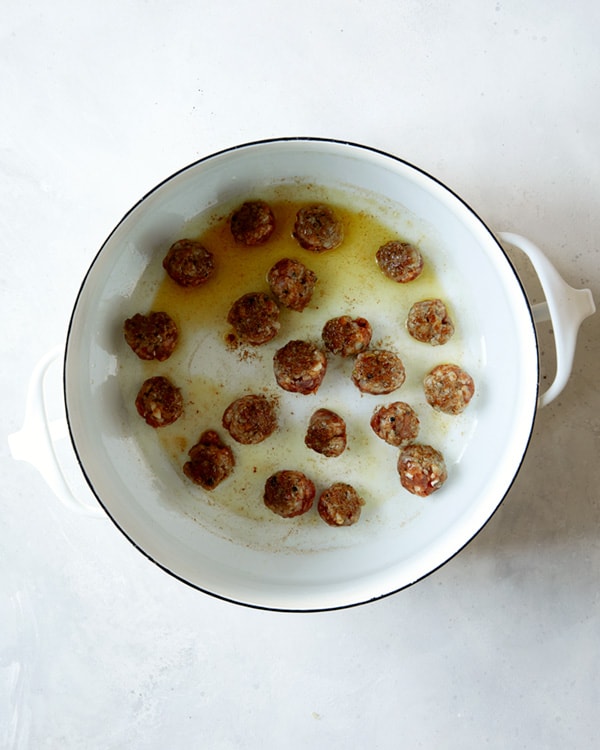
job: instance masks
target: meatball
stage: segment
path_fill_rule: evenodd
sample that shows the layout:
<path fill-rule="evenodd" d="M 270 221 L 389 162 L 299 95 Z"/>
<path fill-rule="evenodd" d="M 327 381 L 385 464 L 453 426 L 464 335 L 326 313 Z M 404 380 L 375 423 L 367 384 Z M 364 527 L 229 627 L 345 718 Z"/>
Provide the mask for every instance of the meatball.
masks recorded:
<path fill-rule="evenodd" d="M 214 274 L 214 261 L 213 254 L 204 247 L 200 242 L 190 239 L 181 239 L 174 243 L 170 248 L 163 261 L 163 266 L 171 278 L 179 285 L 185 287 L 196 287 L 206 282 Z"/>
<path fill-rule="evenodd" d="M 376 260 L 379 267 L 384 274 L 389 278 L 399 283 L 407 283 L 417 278 L 422 272 L 424 263 L 423 258 L 418 248 L 409 243 L 398 241 L 390 241 L 379 248 L 376 254 Z"/>
<path fill-rule="evenodd" d="M 404 366 L 400 358 L 392 352 L 387 350 L 372 350 L 370 351 L 362 352 L 357 355 L 351 377 L 353 382 L 362 392 L 376 395 L 389 393 L 401 387 L 405 380 L 405 371 Z"/>
<path fill-rule="evenodd" d="M 123 329 L 126 342 L 140 359 L 164 361 L 169 358 L 175 348 L 178 338 L 178 330 L 176 324 L 166 312 L 152 312 L 147 315 L 137 314 L 125 320 Z"/>
<path fill-rule="evenodd" d="M 291 470 L 281 470 L 270 476 L 265 483 L 264 500 L 266 507 L 281 517 L 290 518 L 306 513 L 312 507 L 316 492 L 313 482 L 299 471 Z"/>
<path fill-rule="evenodd" d="M 314 412 L 310 419 L 305 439 L 306 446 L 316 452 L 328 457 L 337 457 L 345 450 L 346 444 L 346 425 L 344 419 L 334 412 L 324 408 L 321 408 Z"/>
<path fill-rule="evenodd" d="M 295 311 L 302 312 L 311 300 L 317 278 L 316 274 L 299 261 L 285 258 L 277 262 L 268 272 L 267 279 L 273 295 L 281 305 Z"/>
<path fill-rule="evenodd" d="M 179 418 L 183 411 L 183 401 L 180 390 L 165 377 L 161 376 L 155 376 L 144 381 L 137 395 L 135 403 L 136 408 L 141 417 L 152 427 L 157 428 L 171 424 Z"/>
<path fill-rule="evenodd" d="M 413 494 L 425 497 L 440 489 L 447 478 L 447 472 L 444 459 L 441 453 L 429 445 L 413 444 L 406 447 L 400 454 L 397 465 L 401 483 L 403 487 Z"/>
<path fill-rule="evenodd" d="M 252 345 L 261 345 L 273 339 L 277 334 L 280 328 L 279 315 L 279 307 L 267 294 L 260 292 L 252 292 L 244 295 L 234 302 L 228 313 L 227 321 L 232 325 L 238 337 L 243 341 Z"/>
<path fill-rule="evenodd" d="M 233 472 L 235 461 L 232 450 L 222 442 L 216 431 L 208 430 L 202 433 L 198 441 L 189 451 L 189 460 L 183 465 L 183 472 L 191 481 L 207 490 L 213 490 Z"/>
<path fill-rule="evenodd" d="M 424 377 L 424 389 L 426 400 L 435 410 L 452 415 L 456 415 L 462 412 L 469 403 L 475 391 L 474 381 L 468 373 L 458 366 L 453 364 L 442 364 L 435 367 Z"/>
<path fill-rule="evenodd" d="M 329 207 L 319 204 L 302 208 L 297 212 L 293 235 L 298 242 L 303 248 L 318 253 L 336 248 L 342 243 L 344 235 L 344 229 L 341 222 Z"/>
<path fill-rule="evenodd" d="M 286 391 L 300 393 L 306 395 L 316 393 L 326 375 L 327 363 L 326 355 L 316 346 L 308 341 L 292 340 L 276 352 L 274 358 L 274 372 L 276 380 L 279 386 Z"/>
<path fill-rule="evenodd" d="M 230 228 L 235 241 L 249 246 L 258 246 L 267 242 L 275 230 L 275 217 L 269 205 L 262 200 L 246 202 L 233 213 L 230 220 Z"/>
<path fill-rule="evenodd" d="M 364 350 L 369 346 L 372 335 L 372 328 L 368 321 L 361 317 L 352 319 L 348 314 L 328 320 L 325 324 L 322 331 L 322 338 L 326 348 L 329 352 L 345 357 L 352 356 Z"/>
<path fill-rule="evenodd" d="M 317 509 L 320 516 L 326 523 L 332 526 L 349 526 L 354 524 L 359 520 L 362 507 L 365 503 L 352 486 L 348 484 L 339 482 L 334 484 L 322 493 L 318 502 Z"/>
<path fill-rule="evenodd" d="M 242 444 L 254 444 L 262 442 L 272 434 L 277 427 L 277 418 L 274 403 L 263 395 L 248 395 L 238 399 L 229 405 L 223 414 L 222 423 L 233 439 Z"/>
<path fill-rule="evenodd" d="M 433 345 L 443 345 L 450 339 L 454 332 L 454 325 L 448 314 L 444 301 L 436 298 L 416 302 L 409 311 L 407 319 L 407 329 L 411 336 L 421 342 Z"/>
<path fill-rule="evenodd" d="M 416 413 L 409 405 L 403 402 L 396 402 L 376 408 L 370 421 L 370 425 L 377 436 L 389 444 L 398 447 L 403 446 L 415 440 L 419 431 L 420 423 Z"/>

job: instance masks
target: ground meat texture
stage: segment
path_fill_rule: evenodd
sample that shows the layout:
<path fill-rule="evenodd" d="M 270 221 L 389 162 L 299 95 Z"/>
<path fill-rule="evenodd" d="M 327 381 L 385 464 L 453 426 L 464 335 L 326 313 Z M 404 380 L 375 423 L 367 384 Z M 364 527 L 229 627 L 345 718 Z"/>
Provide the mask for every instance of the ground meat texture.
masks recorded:
<path fill-rule="evenodd" d="M 175 348 L 178 338 L 178 330 L 176 324 L 166 312 L 152 312 L 147 315 L 138 313 L 124 321 L 123 331 L 126 342 L 140 359 L 164 361 L 171 355 Z"/>
<path fill-rule="evenodd" d="M 445 462 L 441 453 L 429 445 L 413 444 L 406 447 L 400 454 L 398 461 L 398 470 L 402 486 L 410 492 L 421 497 L 425 497 L 440 489 L 447 478 L 447 472 Z"/>
<path fill-rule="evenodd" d="M 322 338 L 326 348 L 329 352 L 346 357 L 353 356 L 364 350 L 369 346 L 372 335 L 372 329 L 368 321 L 361 317 L 354 319 L 347 315 L 331 319 L 325 323 L 322 332 Z"/>
<path fill-rule="evenodd" d="M 267 242 L 275 230 L 275 218 L 272 210 L 265 201 L 247 201 L 233 213 L 230 220 L 230 229 L 235 240 L 248 246 L 258 246 Z"/>
<path fill-rule="evenodd" d="M 474 381 L 468 373 L 458 366 L 453 364 L 441 364 L 434 368 L 424 377 L 424 389 L 426 400 L 435 410 L 452 415 L 456 415 L 462 412 L 469 403 L 475 391 Z"/>
<path fill-rule="evenodd" d="M 256 444 L 262 442 L 272 434 L 278 426 L 275 406 L 273 401 L 262 395 L 248 395 L 238 399 L 229 405 L 223 414 L 222 423 L 233 439 L 242 444 Z"/>
<path fill-rule="evenodd" d="M 267 294 L 260 292 L 252 292 L 244 295 L 233 303 L 228 314 L 227 320 L 233 327 L 238 337 L 243 341 L 252 345 L 261 345 L 273 339 L 277 334 L 280 328 L 279 315 L 279 307 Z"/>
<path fill-rule="evenodd" d="M 387 350 L 371 350 L 358 354 L 355 361 L 351 376 L 354 383 L 362 392 L 376 395 L 389 393 L 401 387 L 405 379 L 405 368 L 400 358 L 392 352 Z"/>
<path fill-rule="evenodd" d="M 312 507 L 316 492 L 313 482 L 299 471 L 291 470 L 281 470 L 270 476 L 265 483 L 264 498 L 264 503 L 271 511 L 284 518 L 291 518 L 305 513 Z"/>
<path fill-rule="evenodd" d="M 206 282 L 214 272 L 214 259 L 212 253 L 205 248 L 200 242 L 189 239 L 181 239 L 174 243 L 170 248 L 163 261 L 163 266 L 171 278 L 179 285 L 185 287 L 196 287 Z"/>
<path fill-rule="evenodd" d="M 316 274 L 299 261 L 285 258 L 277 262 L 268 272 L 267 279 L 273 295 L 281 305 L 295 311 L 302 312 L 311 300 L 317 278 Z"/>
<path fill-rule="evenodd" d="M 222 442 L 217 432 L 210 429 L 202 433 L 198 441 L 189 451 L 189 460 L 183 465 L 183 472 L 191 481 L 209 491 L 214 489 L 232 473 L 235 465 L 235 461 L 232 449 Z"/>
<path fill-rule="evenodd" d="M 327 457 L 337 457 L 345 450 L 346 444 L 346 425 L 344 419 L 334 412 L 324 408 L 317 410 L 311 417 L 305 438 L 305 443 L 307 447 L 320 454 Z"/>
<path fill-rule="evenodd" d="M 391 279 L 399 283 L 407 283 L 417 278 L 422 272 L 424 263 L 423 258 L 418 248 L 409 243 L 398 241 L 390 241 L 379 248 L 376 254 L 376 260 L 379 267 L 384 274 Z"/>
<path fill-rule="evenodd" d="M 343 483 L 335 483 L 321 494 L 318 502 L 317 509 L 320 516 L 328 525 L 335 526 L 349 526 L 354 524 L 359 520 L 361 513 L 361 509 L 365 502 L 351 485 Z"/>
<path fill-rule="evenodd" d="M 433 345 L 443 345 L 451 338 L 454 332 L 454 325 L 448 314 L 446 307 L 442 300 L 436 298 L 419 301 L 412 306 L 407 317 L 407 329 L 411 336 L 421 342 Z"/>
<path fill-rule="evenodd" d="M 403 402 L 395 402 L 390 404 L 376 408 L 370 421 L 370 425 L 377 436 L 392 446 L 401 447 L 415 440 L 419 431 L 420 423 L 416 413 L 409 405 Z"/>
<path fill-rule="evenodd" d="M 161 376 L 155 376 L 144 381 L 137 395 L 135 403 L 136 408 L 141 417 L 152 427 L 157 428 L 171 424 L 179 418 L 183 411 L 183 401 L 180 390 L 165 377 Z"/>
<path fill-rule="evenodd" d="M 292 340 L 276 352 L 274 358 L 274 372 L 277 383 L 283 389 L 290 392 L 300 393 L 305 395 L 316 393 L 326 375 L 327 363 L 326 355 L 315 345 L 308 341 Z"/>
<path fill-rule="evenodd" d="M 344 230 L 343 225 L 330 208 L 324 205 L 312 205 L 301 209 L 297 212 L 293 235 L 300 245 L 305 249 L 318 253 L 336 248 L 342 243 L 344 236 Z"/>

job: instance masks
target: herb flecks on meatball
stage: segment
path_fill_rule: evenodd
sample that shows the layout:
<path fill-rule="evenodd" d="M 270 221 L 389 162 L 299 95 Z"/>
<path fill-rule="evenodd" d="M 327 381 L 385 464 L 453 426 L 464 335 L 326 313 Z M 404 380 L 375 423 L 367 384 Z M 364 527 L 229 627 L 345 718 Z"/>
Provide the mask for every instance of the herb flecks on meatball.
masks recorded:
<path fill-rule="evenodd" d="M 445 462 L 442 454 L 431 446 L 422 444 L 410 444 L 400 454 L 397 466 L 402 486 L 411 493 L 421 497 L 426 497 L 441 488 L 447 478 L 447 471 Z"/>
<path fill-rule="evenodd" d="M 326 457 L 337 457 L 346 449 L 346 424 L 343 418 L 329 409 L 322 408 L 314 412 L 310 419 L 305 438 L 305 445 L 312 450 Z"/>
<path fill-rule="evenodd" d="M 352 372 L 352 380 L 361 392 L 376 395 L 387 394 L 401 387 L 405 380 L 405 369 L 401 359 L 391 351 L 385 350 L 368 350 L 357 355 Z"/>
<path fill-rule="evenodd" d="M 424 265 L 424 261 L 420 250 L 415 246 L 409 243 L 395 240 L 387 243 L 380 247 L 376 254 L 376 261 L 383 274 L 397 283 L 407 283 L 416 279 L 422 272 Z"/>
<path fill-rule="evenodd" d="M 246 202 L 233 213 L 230 219 L 230 228 L 235 241 L 250 247 L 262 245 L 269 240 L 275 229 L 275 218 L 272 210 L 266 202 L 261 200 Z"/>
<path fill-rule="evenodd" d="M 265 483 L 264 496 L 264 504 L 274 513 L 284 518 L 291 518 L 304 514 L 312 507 L 316 492 L 314 483 L 301 472 L 294 470 L 281 470 L 270 476 Z"/>
<path fill-rule="evenodd" d="M 263 395 L 256 395 L 252 394 L 241 397 L 230 404 L 223 414 L 222 423 L 234 440 L 241 444 L 247 445 L 260 443 L 269 437 L 278 427 L 276 410 L 274 402 Z"/>
<path fill-rule="evenodd" d="M 267 274 L 267 278 L 272 294 L 282 306 L 301 313 L 306 307 L 310 303 L 317 280 L 316 274 L 299 261 L 287 258 L 283 258 L 273 265 Z"/>
<path fill-rule="evenodd" d="M 363 317 L 352 318 L 348 314 L 327 320 L 322 330 L 322 339 L 327 350 L 334 354 L 344 357 L 354 356 L 368 348 L 372 337 L 372 329 L 370 323 Z"/>
<path fill-rule="evenodd" d="M 231 307 L 228 314 L 227 321 L 231 324 L 240 340 L 246 343 L 257 346 L 268 342 L 276 336 L 280 328 L 279 316 L 280 312 L 276 303 L 266 294 L 262 292 L 250 292 L 237 299 Z"/>
<path fill-rule="evenodd" d="M 475 393 L 475 386 L 472 377 L 462 368 L 454 364 L 440 364 L 432 369 L 425 377 L 423 383 L 426 400 L 435 410 L 451 415 L 459 415 L 467 406 Z"/>
<path fill-rule="evenodd" d="M 273 360 L 274 372 L 277 383 L 283 389 L 289 392 L 300 393 L 306 395 L 316 393 L 325 376 L 327 368 L 327 359 L 325 353 L 311 342 L 300 340 L 292 340 L 276 352 Z"/>
<path fill-rule="evenodd" d="M 135 404 L 138 413 L 151 427 L 156 428 L 166 426 L 176 421 L 183 412 L 183 400 L 180 389 L 171 383 L 169 379 L 163 376 L 155 376 L 144 381 L 136 397 Z"/>
<path fill-rule="evenodd" d="M 217 432 L 213 430 L 206 430 L 200 436 L 199 441 L 189 450 L 189 460 L 183 465 L 183 472 L 191 481 L 209 491 L 213 490 L 233 472 L 235 461 L 231 448 L 223 443 Z"/>
<path fill-rule="evenodd" d="M 126 342 L 140 359 L 164 361 L 170 357 L 176 346 L 178 339 L 178 328 L 174 321 L 166 312 L 158 311 L 145 315 L 137 313 L 124 321 L 123 331 Z"/>
<path fill-rule="evenodd" d="M 215 268 L 213 254 L 198 241 L 191 239 L 182 239 L 175 242 L 170 248 L 163 261 L 163 267 L 171 278 L 179 285 L 185 287 L 197 287 L 205 283 L 213 275 Z"/>
<path fill-rule="evenodd" d="M 409 334 L 418 341 L 436 346 L 446 344 L 454 332 L 454 325 L 448 313 L 446 306 L 442 300 L 436 298 L 419 301 L 413 304 L 409 311 L 406 324 Z"/>
<path fill-rule="evenodd" d="M 344 240 L 344 228 L 342 222 L 337 217 L 332 209 L 322 204 L 318 204 L 302 208 L 297 212 L 293 235 L 300 245 L 305 249 L 318 253 L 337 248 Z"/>
<path fill-rule="evenodd" d="M 361 514 L 361 509 L 365 502 L 351 485 L 342 482 L 335 483 L 323 492 L 318 501 L 317 509 L 320 516 L 328 525 L 339 527 L 352 525 L 358 522 Z"/>

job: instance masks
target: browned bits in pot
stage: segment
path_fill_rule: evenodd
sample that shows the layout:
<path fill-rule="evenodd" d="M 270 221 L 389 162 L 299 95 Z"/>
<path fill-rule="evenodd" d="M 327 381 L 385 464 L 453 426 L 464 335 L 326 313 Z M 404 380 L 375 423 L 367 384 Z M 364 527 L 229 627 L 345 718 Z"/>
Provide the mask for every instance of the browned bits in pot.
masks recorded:
<path fill-rule="evenodd" d="M 252 292 L 244 295 L 234 302 L 228 313 L 227 321 L 232 325 L 238 337 L 244 342 L 254 345 L 261 345 L 273 339 L 277 334 L 280 328 L 279 317 L 279 307 L 267 294 L 260 292 Z"/>
<path fill-rule="evenodd" d="M 171 424 L 179 418 L 183 411 L 183 401 L 180 390 L 175 386 L 165 376 L 155 376 L 144 381 L 137 395 L 135 403 L 136 408 L 141 417 L 152 427 L 157 428 Z"/>
<path fill-rule="evenodd" d="M 401 387 L 405 379 L 405 371 L 404 366 L 400 358 L 392 352 L 387 350 L 370 350 L 357 355 L 351 377 L 353 382 L 362 392 L 377 395 L 389 393 Z"/>
<path fill-rule="evenodd" d="M 276 352 L 274 358 L 274 372 L 276 380 L 279 386 L 286 391 L 300 393 L 306 395 L 316 393 L 324 378 L 327 370 L 327 362 L 326 355 L 315 345 L 308 341 L 292 340 Z"/>
<path fill-rule="evenodd" d="M 474 381 L 468 373 L 458 366 L 453 364 L 440 364 L 424 377 L 424 389 L 426 400 L 435 410 L 452 415 L 456 415 L 462 412 L 469 403 L 475 391 Z"/>
<path fill-rule="evenodd" d="M 370 425 L 377 436 L 392 446 L 400 447 L 414 441 L 418 435 L 420 423 L 416 413 L 406 402 L 394 402 L 387 405 L 376 408 L 370 421 Z"/>
<path fill-rule="evenodd" d="M 178 338 L 178 330 L 176 324 L 166 312 L 150 312 L 147 316 L 139 313 L 125 320 L 123 329 L 126 342 L 140 359 L 164 361 L 169 358 L 176 346 Z"/>
<path fill-rule="evenodd" d="M 267 242 L 275 230 L 275 218 L 272 210 L 266 202 L 259 200 L 244 202 L 232 215 L 230 221 L 230 228 L 235 241 L 249 246 L 258 246 Z"/>
<path fill-rule="evenodd" d="M 424 265 L 424 261 L 421 253 L 418 248 L 409 243 L 398 241 L 390 241 L 379 248 L 376 254 L 377 263 L 382 272 L 389 278 L 399 283 L 406 283 L 414 280 L 421 274 Z"/>
<path fill-rule="evenodd" d="M 325 324 L 322 331 L 322 338 L 327 350 L 334 354 L 344 357 L 353 356 L 364 350 L 369 346 L 372 336 L 372 327 L 365 318 L 360 317 L 353 319 L 348 314 L 328 320 Z"/>
<path fill-rule="evenodd" d="M 337 248 L 342 243 L 344 236 L 344 229 L 342 223 L 331 209 L 324 205 L 318 204 L 302 208 L 297 212 L 293 235 L 300 245 L 305 249 L 319 253 Z"/>
<path fill-rule="evenodd" d="M 319 515 L 328 525 L 335 526 L 349 526 L 354 524 L 359 520 L 361 513 L 361 509 L 365 502 L 351 485 L 339 482 L 334 484 L 323 492 L 319 499 L 317 507 Z"/>
<path fill-rule="evenodd" d="M 397 466 L 402 486 L 410 492 L 421 497 L 426 497 L 439 489 L 447 479 L 447 472 L 445 462 L 441 453 L 429 445 L 419 444 L 410 444 L 400 454 Z"/>
<path fill-rule="evenodd" d="M 415 303 L 409 311 L 407 319 L 407 329 L 411 336 L 421 342 L 433 345 L 444 345 L 452 336 L 455 329 L 443 301 L 437 298 L 424 300 Z"/>
<path fill-rule="evenodd" d="M 305 513 L 312 507 L 316 492 L 313 482 L 300 471 L 290 470 L 281 470 L 270 476 L 265 483 L 264 498 L 264 504 L 274 513 L 284 518 L 291 518 Z"/>
<path fill-rule="evenodd" d="M 209 491 L 214 489 L 232 473 L 235 465 L 235 460 L 231 448 L 224 444 L 215 430 L 207 430 L 201 434 L 199 440 L 189 451 L 189 460 L 183 465 L 183 472 L 191 481 Z"/>
<path fill-rule="evenodd" d="M 310 302 L 317 280 L 316 274 L 299 261 L 287 258 L 283 258 L 273 265 L 267 275 L 267 280 L 274 296 L 281 305 L 301 313 Z"/>
<path fill-rule="evenodd" d="M 343 418 L 329 409 L 321 408 L 314 412 L 310 419 L 305 438 L 305 445 L 314 451 L 327 457 L 337 457 L 346 449 L 346 425 Z"/>
<path fill-rule="evenodd" d="M 224 412 L 222 420 L 223 425 L 237 442 L 243 444 L 257 444 L 269 437 L 277 428 L 278 424 L 274 402 L 263 395 L 248 395 L 240 398 L 231 403 Z"/>
<path fill-rule="evenodd" d="M 179 285 L 185 287 L 196 287 L 206 282 L 214 272 L 214 261 L 212 253 L 205 248 L 200 242 L 190 239 L 181 239 L 174 243 L 170 248 L 163 261 L 163 266 L 171 278 Z"/>

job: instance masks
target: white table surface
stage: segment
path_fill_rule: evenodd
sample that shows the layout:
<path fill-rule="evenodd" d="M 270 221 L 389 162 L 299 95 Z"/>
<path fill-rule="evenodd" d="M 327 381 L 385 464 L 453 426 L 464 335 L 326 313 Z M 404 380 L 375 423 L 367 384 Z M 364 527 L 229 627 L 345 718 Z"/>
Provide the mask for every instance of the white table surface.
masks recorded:
<path fill-rule="evenodd" d="M 539 412 L 525 463 L 503 505 L 475 540 L 444 567 L 412 588 L 370 605 L 329 613 L 298 615 L 252 610 L 211 598 L 176 581 L 141 556 L 108 520 L 79 514 L 62 505 L 32 465 L 11 459 L 7 437 L 23 425 L 28 380 L 39 358 L 63 341 L 75 294 L 97 249 L 126 210 L 157 182 L 196 159 L 237 143 L 280 135 L 316 135 L 352 140 L 392 152 L 436 175 L 468 201 L 491 228 L 521 232 L 541 246 L 568 282 L 600 296 L 600 5 L 592 0 L 402 0 L 238 1 L 4 0 L 0 9 L 0 284 L 2 305 L 0 556 L 0 748 L 71 750 L 194 748 L 597 748 L 600 695 L 600 315 L 588 319 L 581 328 L 572 377 L 560 398 Z M 61 403 L 57 385 L 49 402 Z"/>

